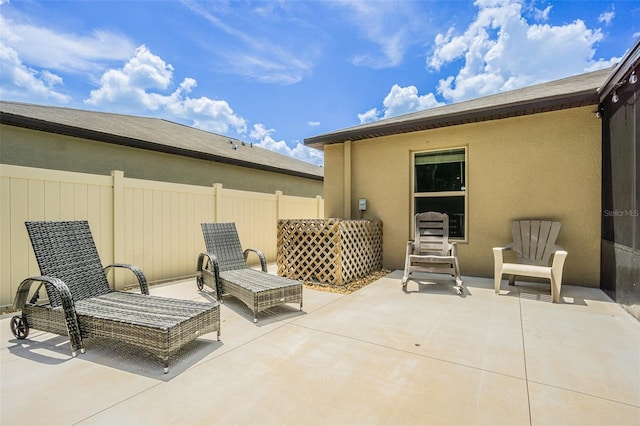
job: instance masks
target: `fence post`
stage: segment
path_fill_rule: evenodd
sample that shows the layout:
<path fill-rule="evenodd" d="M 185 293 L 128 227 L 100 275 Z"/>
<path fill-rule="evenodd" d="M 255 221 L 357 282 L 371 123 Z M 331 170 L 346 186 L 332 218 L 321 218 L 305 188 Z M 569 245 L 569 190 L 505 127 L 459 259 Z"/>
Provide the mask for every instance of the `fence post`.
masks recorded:
<path fill-rule="evenodd" d="M 111 172 L 113 180 L 113 263 L 123 262 L 125 242 L 125 229 L 124 210 L 125 206 L 124 185 L 124 171 L 115 170 Z M 124 273 L 120 268 L 114 268 L 114 285 L 115 289 L 120 289 L 123 287 Z"/>
<path fill-rule="evenodd" d="M 276 218 L 277 220 L 281 219 L 282 206 L 283 198 L 283 192 L 281 191 L 277 191 L 275 192 L 276 200 Z"/>
<path fill-rule="evenodd" d="M 223 185 L 220 183 L 216 183 L 213 185 L 214 191 L 214 200 L 213 211 L 214 215 L 213 222 L 217 223 L 222 221 L 222 211 Z"/>
<path fill-rule="evenodd" d="M 316 219 L 323 219 L 324 214 L 323 214 L 321 206 L 322 206 L 322 196 L 318 195 L 316 197 Z"/>

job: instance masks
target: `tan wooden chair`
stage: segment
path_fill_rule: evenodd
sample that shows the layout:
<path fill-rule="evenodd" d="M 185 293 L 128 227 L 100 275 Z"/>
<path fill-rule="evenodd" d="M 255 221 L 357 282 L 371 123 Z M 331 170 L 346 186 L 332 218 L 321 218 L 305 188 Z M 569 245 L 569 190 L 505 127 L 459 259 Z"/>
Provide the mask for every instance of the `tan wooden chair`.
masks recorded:
<path fill-rule="evenodd" d="M 513 242 L 505 247 L 493 247 L 494 256 L 495 292 L 499 294 L 503 274 L 509 275 L 509 285 L 515 285 L 515 276 L 525 276 L 550 279 L 553 304 L 559 302 L 562 281 L 562 274 L 567 252 L 555 245 L 561 226 L 560 222 L 537 220 L 521 220 L 512 222 L 512 228 Z M 515 252 L 515 263 L 506 263 L 503 256 L 506 249 Z"/>
<path fill-rule="evenodd" d="M 425 272 L 449 274 L 455 278 L 455 287 L 458 293 L 463 294 L 463 285 L 459 268 L 455 242 L 449 242 L 449 219 L 446 213 L 426 212 L 415 215 L 415 234 L 413 242 L 408 240 L 404 272 L 401 282 L 405 288 L 410 275 L 414 272 Z"/>

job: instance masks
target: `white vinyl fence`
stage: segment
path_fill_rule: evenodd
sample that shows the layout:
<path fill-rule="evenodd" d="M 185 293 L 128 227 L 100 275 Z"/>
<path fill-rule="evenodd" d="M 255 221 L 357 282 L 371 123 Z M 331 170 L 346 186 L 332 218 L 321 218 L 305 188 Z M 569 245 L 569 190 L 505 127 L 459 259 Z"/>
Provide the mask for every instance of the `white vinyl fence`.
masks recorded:
<path fill-rule="evenodd" d="M 103 264 L 107 265 L 116 262 L 134 264 L 141 268 L 150 282 L 158 282 L 195 275 L 198 254 L 205 250 L 200 224 L 204 222 L 235 222 L 243 248 L 253 247 L 262 250 L 269 261 L 276 261 L 277 219 L 316 219 L 324 217 L 324 201 L 319 195 L 315 198 L 288 196 L 278 191 L 274 194 L 268 194 L 227 189 L 218 184 L 207 187 L 126 178 L 122 171 L 114 171 L 111 176 L 95 175 L 7 165 L 0 165 L 0 309 L 13 303 L 17 287 L 23 279 L 40 274 L 23 222 L 33 220 L 88 220 Z M 118 289 L 133 282 L 124 270 L 111 280 Z"/>

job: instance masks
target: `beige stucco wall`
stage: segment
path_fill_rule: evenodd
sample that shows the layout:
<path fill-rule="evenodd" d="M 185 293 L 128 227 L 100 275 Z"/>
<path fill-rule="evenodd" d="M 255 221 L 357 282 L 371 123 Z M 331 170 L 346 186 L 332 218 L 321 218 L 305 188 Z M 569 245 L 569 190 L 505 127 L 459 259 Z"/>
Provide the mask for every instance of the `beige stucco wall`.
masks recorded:
<path fill-rule="evenodd" d="M 459 244 L 460 267 L 464 275 L 493 277 L 492 247 L 504 245 L 511 241 L 510 221 L 523 218 L 548 218 L 561 221 L 562 225 L 558 243 L 569 252 L 565 266 L 564 283 L 595 287 L 599 286 L 601 185 L 601 136 L 600 123 L 593 113 L 593 106 L 573 109 L 450 127 L 354 142 L 350 143 L 351 164 L 344 163 L 344 144 L 325 146 L 325 216 L 330 217 L 344 217 L 344 175 L 351 174 L 351 219 L 360 217 L 357 205 L 358 198 L 368 198 L 368 208 L 363 218 L 383 220 L 383 239 L 384 267 L 392 269 L 403 269 L 406 245 L 411 233 L 412 193 L 411 158 L 415 152 L 465 146 L 468 150 L 467 165 L 468 228 L 466 242 Z"/>
<path fill-rule="evenodd" d="M 129 177 L 149 180 L 208 186 L 217 183 L 222 183 L 225 188 L 268 193 L 273 193 L 278 190 L 288 195 L 311 197 L 323 194 L 323 181 L 316 180 L 230 165 L 199 159 L 122 146 L 6 125 L 0 125 L 0 161 L 5 164 L 107 175 L 113 170 L 121 170 Z"/>

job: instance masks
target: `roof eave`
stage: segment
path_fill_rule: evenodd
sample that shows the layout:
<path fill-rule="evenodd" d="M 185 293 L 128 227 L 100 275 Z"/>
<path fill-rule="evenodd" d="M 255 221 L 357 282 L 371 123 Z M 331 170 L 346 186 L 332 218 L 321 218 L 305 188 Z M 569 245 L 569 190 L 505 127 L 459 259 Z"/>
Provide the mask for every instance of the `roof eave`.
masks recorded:
<path fill-rule="evenodd" d="M 620 65 L 616 66 L 616 67 L 599 90 L 600 102 L 601 102 L 618 87 L 621 81 L 626 80 L 633 70 L 638 68 L 640 65 L 640 38 L 622 59 Z"/>
<path fill-rule="evenodd" d="M 430 129 L 518 116 L 598 104 L 599 99 L 596 88 L 572 93 L 530 100 L 498 105 L 494 107 L 480 107 L 468 110 L 443 114 L 430 117 L 419 117 L 400 122 L 380 123 L 370 126 L 353 128 L 308 138 L 304 140 L 305 145 L 322 150 L 324 145 L 360 140 L 383 136 L 426 130 Z"/>
<path fill-rule="evenodd" d="M 322 181 L 323 176 L 246 161 L 177 147 L 155 143 L 144 140 L 111 134 L 48 121 L 5 112 L 0 112 L 0 124 L 4 124 L 24 128 L 103 142 L 159 152 L 218 162 L 231 165 L 244 167 Z"/>

